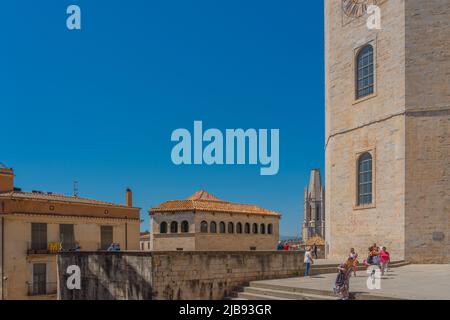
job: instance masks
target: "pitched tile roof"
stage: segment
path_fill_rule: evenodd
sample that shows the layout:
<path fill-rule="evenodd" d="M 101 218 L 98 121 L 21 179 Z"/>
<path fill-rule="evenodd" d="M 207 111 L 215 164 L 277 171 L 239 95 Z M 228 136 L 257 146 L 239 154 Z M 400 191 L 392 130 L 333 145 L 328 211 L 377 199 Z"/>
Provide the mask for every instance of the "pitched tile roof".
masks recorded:
<path fill-rule="evenodd" d="M 325 242 L 323 238 L 317 235 L 315 235 L 306 241 L 306 245 L 308 246 L 319 245 L 325 245 Z"/>
<path fill-rule="evenodd" d="M 149 240 L 150 238 L 150 232 L 148 231 L 144 232 L 141 232 L 140 235 L 140 240 Z"/>
<path fill-rule="evenodd" d="M 0 199 L 6 199 L 40 200 L 71 203 L 74 204 L 83 204 L 99 206 L 109 206 L 125 208 L 130 208 L 123 205 L 116 204 L 108 202 L 84 198 L 70 196 L 66 196 L 61 194 L 50 193 L 38 192 L 27 192 L 11 191 L 13 192 L 0 193 Z"/>
<path fill-rule="evenodd" d="M 218 201 L 223 201 L 218 198 L 214 196 L 203 190 L 199 190 L 201 191 L 198 191 L 191 196 L 186 199 L 189 200 L 201 200 Z"/>
<path fill-rule="evenodd" d="M 224 201 L 214 196 L 203 190 L 195 193 L 191 196 L 184 200 L 180 200 L 168 201 L 160 204 L 156 207 L 149 210 L 150 214 L 168 212 L 181 212 L 192 211 L 215 212 L 237 213 L 274 216 L 280 217 L 279 213 L 254 205 L 246 204 L 241 204 Z"/>

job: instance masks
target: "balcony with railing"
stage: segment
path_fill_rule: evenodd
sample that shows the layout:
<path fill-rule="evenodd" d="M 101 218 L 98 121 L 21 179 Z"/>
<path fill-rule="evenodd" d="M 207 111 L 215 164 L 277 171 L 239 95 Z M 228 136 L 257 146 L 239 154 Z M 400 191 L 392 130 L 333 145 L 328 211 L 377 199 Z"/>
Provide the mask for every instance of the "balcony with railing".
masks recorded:
<path fill-rule="evenodd" d="M 27 245 L 27 255 L 44 255 L 55 254 L 62 250 L 60 249 L 62 248 L 61 243 L 57 242 L 40 243 L 36 243 L 30 242 Z"/>
<path fill-rule="evenodd" d="M 55 295 L 57 292 L 57 283 L 55 282 L 35 282 L 33 283 L 27 283 L 28 291 L 28 296 L 32 297 L 33 296 L 38 296 Z"/>

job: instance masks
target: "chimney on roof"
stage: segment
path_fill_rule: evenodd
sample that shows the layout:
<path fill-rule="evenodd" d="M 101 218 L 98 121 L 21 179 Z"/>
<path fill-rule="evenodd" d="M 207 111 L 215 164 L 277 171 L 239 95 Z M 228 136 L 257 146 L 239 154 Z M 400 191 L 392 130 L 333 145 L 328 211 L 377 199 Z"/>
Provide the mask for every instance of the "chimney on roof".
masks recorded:
<path fill-rule="evenodd" d="M 126 205 L 127 207 L 131 207 L 133 206 L 132 201 L 132 190 L 129 188 L 127 188 L 126 191 Z"/>
<path fill-rule="evenodd" d="M 14 174 L 13 169 L 5 167 L 4 165 L 0 163 L 0 193 L 5 192 L 10 192 L 14 190 Z"/>

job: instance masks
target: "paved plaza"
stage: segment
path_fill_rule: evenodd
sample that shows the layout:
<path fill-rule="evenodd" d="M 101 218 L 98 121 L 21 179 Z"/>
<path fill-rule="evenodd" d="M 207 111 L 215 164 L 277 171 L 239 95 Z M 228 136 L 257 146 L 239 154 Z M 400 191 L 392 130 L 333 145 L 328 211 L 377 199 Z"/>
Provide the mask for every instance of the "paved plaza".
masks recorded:
<path fill-rule="evenodd" d="M 361 271 L 357 272 L 357 276 L 350 279 L 350 292 L 375 298 L 387 298 L 417 300 L 450 300 L 450 264 L 448 265 L 409 265 L 397 268 L 393 268 L 385 275 L 381 278 L 381 289 L 370 290 L 367 286 L 367 280 L 369 276 L 365 271 Z M 305 278 L 292 278 L 275 280 L 257 281 L 258 283 L 267 284 L 290 288 L 301 288 L 317 290 L 328 292 L 332 291 L 336 274 L 322 274 Z"/>

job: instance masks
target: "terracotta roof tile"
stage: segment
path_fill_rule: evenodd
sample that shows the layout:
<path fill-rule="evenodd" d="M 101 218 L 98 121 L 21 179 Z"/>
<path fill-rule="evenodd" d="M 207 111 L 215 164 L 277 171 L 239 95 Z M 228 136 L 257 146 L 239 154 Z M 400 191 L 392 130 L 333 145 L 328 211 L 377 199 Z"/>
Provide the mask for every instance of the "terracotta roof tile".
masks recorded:
<path fill-rule="evenodd" d="M 306 241 L 306 245 L 308 246 L 319 245 L 325 245 L 325 243 L 324 238 L 323 240 L 321 236 L 315 235 Z"/>
<path fill-rule="evenodd" d="M 221 200 L 204 191 L 199 191 L 185 200 L 179 200 L 169 201 L 162 203 L 156 207 L 150 209 L 150 214 L 166 212 L 197 211 L 218 212 L 235 213 L 250 214 L 276 216 L 280 216 L 279 213 L 254 205 L 246 204 L 239 204 Z"/>
<path fill-rule="evenodd" d="M 200 190 L 192 195 L 185 200 L 201 200 L 218 201 L 223 201 L 218 198 L 214 196 L 203 190 Z"/>
<path fill-rule="evenodd" d="M 84 198 L 69 196 L 61 195 L 61 194 L 38 192 L 25 192 L 11 191 L 13 192 L 0 193 L 0 198 L 16 199 L 31 200 L 42 200 L 62 202 L 72 203 L 79 204 L 84 204 L 102 206 L 112 206 L 116 207 L 129 208 L 125 206 L 102 201 Z"/>

